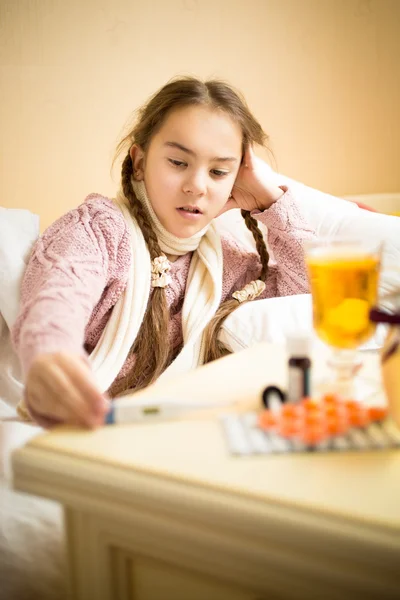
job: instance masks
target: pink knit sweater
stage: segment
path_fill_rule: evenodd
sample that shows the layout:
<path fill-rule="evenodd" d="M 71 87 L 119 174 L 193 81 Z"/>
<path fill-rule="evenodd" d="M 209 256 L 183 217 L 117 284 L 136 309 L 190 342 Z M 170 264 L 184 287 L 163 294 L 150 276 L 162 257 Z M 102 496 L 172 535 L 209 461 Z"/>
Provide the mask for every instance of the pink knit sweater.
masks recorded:
<path fill-rule="evenodd" d="M 12 339 L 26 375 L 33 358 L 42 353 L 65 351 L 82 355 L 85 351 L 89 354 L 94 348 L 110 316 L 111 311 L 125 288 L 131 259 L 129 237 L 126 223 L 120 211 L 111 200 L 93 193 L 77 208 L 67 213 L 46 230 L 35 245 L 23 281 L 20 313 L 12 332 Z M 268 243 L 273 255 L 270 261 L 266 288 L 261 297 L 267 298 L 308 292 L 308 283 L 303 256 L 302 241 L 313 237 L 314 233 L 304 220 L 289 189 L 271 208 L 263 212 L 253 211 L 253 216 L 268 227 Z M 245 250 L 228 234 L 222 237 L 223 265 L 222 301 L 259 275 L 261 265 L 257 253 Z M 172 263 L 171 273 L 172 283 L 165 289 L 170 313 L 169 338 L 173 349 L 182 343 L 181 313 L 191 256 L 189 252 Z M 116 381 L 128 373 L 135 359 L 132 355 L 126 361 Z"/>

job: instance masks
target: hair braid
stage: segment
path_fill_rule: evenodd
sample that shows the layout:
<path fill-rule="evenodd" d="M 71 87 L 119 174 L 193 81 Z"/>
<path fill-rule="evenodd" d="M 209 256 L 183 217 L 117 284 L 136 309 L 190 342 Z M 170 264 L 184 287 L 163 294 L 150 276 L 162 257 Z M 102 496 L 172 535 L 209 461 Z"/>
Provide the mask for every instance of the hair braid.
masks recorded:
<path fill-rule="evenodd" d="M 113 385 L 110 390 L 111 397 L 131 388 L 140 389 L 154 382 L 160 375 L 166 367 L 170 359 L 170 352 L 168 340 L 168 331 L 169 313 L 164 288 L 153 288 L 142 324 L 129 354 L 136 354 L 133 369 L 127 376 Z M 142 231 L 152 260 L 162 254 L 157 237 L 153 229 L 142 204 L 137 198 L 132 186 L 131 179 L 133 172 L 132 161 L 129 152 L 122 163 L 122 186 L 125 197 L 129 200 L 130 210 Z"/>
<path fill-rule="evenodd" d="M 235 299 L 230 298 L 221 304 L 214 317 L 206 328 L 204 335 L 204 342 L 205 346 L 204 357 L 204 362 L 209 362 L 231 353 L 218 339 L 218 335 L 224 321 L 227 317 L 239 307 L 239 302 Z M 241 213 L 247 227 L 251 232 L 255 241 L 257 251 L 259 255 L 262 267 L 259 279 L 265 281 L 267 277 L 268 271 L 269 254 L 261 231 L 256 220 L 251 216 L 250 212 L 242 210 Z"/>
<path fill-rule="evenodd" d="M 241 214 L 244 220 L 247 227 L 251 232 L 255 241 L 257 251 L 259 255 L 262 266 L 262 269 L 259 277 L 262 281 L 266 281 L 267 276 L 268 272 L 269 254 L 265 243 L 264 238 L 262 231 L 258 228 L 258 222 L 251 215 L 249 211 L 241 210 Z"/>
<path fill-rule="evenodd" d="M 162 254 L 157 237 L 153 229 L 143 205 L 137 198 L 132 186 L 131 180 L 133 173 L 133 167 L 131 158 L 129 152 L 122 163 L 122 175 L 121 179 L 123 192 L 125 196 L 129 201 L 130 209 L 139 225 L 144 236 L 145 241 L 150 253 L 151 260 Z"/>

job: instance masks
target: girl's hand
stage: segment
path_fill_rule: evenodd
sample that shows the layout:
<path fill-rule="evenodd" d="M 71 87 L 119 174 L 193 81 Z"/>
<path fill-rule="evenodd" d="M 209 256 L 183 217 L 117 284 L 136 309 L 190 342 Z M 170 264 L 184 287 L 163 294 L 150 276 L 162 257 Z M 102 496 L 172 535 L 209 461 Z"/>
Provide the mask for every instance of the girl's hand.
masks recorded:
<path fill-rule="evenodd" d="M 285 193 L 279 187 L 272 183 L 264 162 L 255 155 L 252 148 L 248 146 L 245 151 L 242 162 L 231 195 L 220 214 L 224 213 L 228 210 L 235 208 L 251 211 L 256 209 L 262 211 L 268 208 L 280 198 Z"/>
<path fill-rule="evenodd" d="M 98 389 L 91 371 L 79 355 L 65 353 L 50 353 L 37 356 L 32 363 L 27 376 L 25 389 L 27 406 L 32 410 L 32 416 L 44 427 L 59 423 L 65 423 L 89 427 L 94 427 L 103 423 L 105 415 L 109 408 L 109 403 Z"/>

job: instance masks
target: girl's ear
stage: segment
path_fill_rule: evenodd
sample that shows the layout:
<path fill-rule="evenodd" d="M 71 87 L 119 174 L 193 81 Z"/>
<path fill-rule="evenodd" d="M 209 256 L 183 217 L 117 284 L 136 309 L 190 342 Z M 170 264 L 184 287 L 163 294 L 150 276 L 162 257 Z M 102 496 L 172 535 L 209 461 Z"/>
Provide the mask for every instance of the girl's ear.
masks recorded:
<path fill-rule="evenodd" d="M 132 162 L 133 168 L 133 176 L 135 180 L 139 181 L 143 180 L 144 176 L 144 152 L 141 147 L 136 144 L 133 144 L 130 149 L 130 154 Z"/>

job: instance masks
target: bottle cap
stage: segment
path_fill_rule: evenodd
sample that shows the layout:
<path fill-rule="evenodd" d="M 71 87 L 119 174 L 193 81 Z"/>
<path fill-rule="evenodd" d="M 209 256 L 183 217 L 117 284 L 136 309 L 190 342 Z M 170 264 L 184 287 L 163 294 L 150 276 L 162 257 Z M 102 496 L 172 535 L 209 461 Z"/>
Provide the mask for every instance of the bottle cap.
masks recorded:
<path fill-rule="evenodd" d="M 298 333 L 287 336 L 287 348 L 289 357 L 295 357 L 300 358 L 309 356 L 311 348 L 311 340 L 310 336 L 306 333 Z"/>

